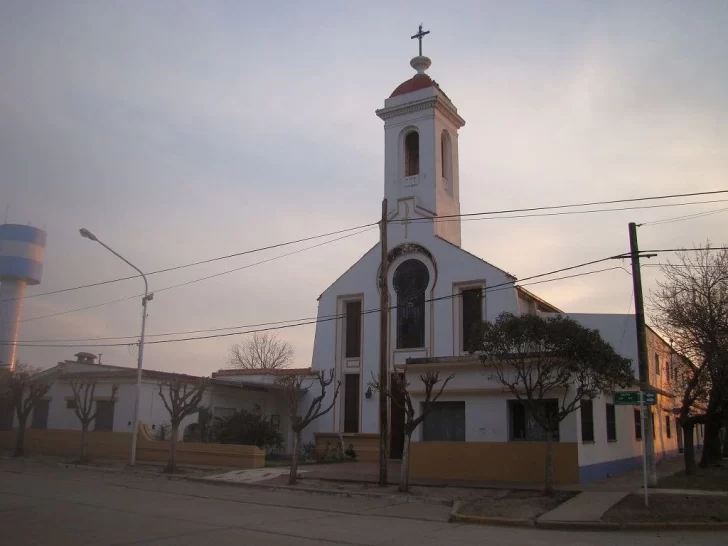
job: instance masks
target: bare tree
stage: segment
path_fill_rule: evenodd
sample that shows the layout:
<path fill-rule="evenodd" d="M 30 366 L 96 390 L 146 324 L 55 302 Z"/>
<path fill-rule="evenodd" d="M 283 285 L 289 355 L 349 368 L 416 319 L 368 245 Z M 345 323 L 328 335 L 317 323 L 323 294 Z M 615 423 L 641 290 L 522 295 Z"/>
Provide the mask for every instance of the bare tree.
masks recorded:
<path fill-rule="evenodd" d="M 18 418 L 18 426 L 14 457 L 21 457 L 25 455 L 24 446 L 27 420 L 33 410 L 49 391 L 51 384 L 38 379 L 34 377 L 40 370 L 18 363 L 13 369 L 1 370 L 0 375 L 0 399 L 9 400 Z"/>
<path fill-rule="evenodd" d="M 401 463 L 400 476 L 398 491 L 407 493 L 409 485 L 409 452 L 411 437 L 416 428 L 423 422 L 442 393 L 446 385 L 454 378 L 456 374 L 450 374 L 444 381 L 437 392 L 433 397 L 433 390 L 441 381 L 438 371 L 428 371 L 418 376 L 425 389 L 425 396 L 421 406 L 420 416 L 415 417 L 416 413 L 409 390 L 410 383 L 406 380 L 406 368 L 401 376 L 397 374 L 392 375 L 391 388 L 385 386 L 376 378 L 368 384 L 382 395 L 386 396 L 404 411 L 405 418 L 404 429 L 405 438 Z"/>
<path fill-rule="evenodd" d="M 97 384 L 96 379 L 83 379 L 76 381 L 71 381 L 71 387 L 74 395 L 75 405 L 75 413 L 82 426 L 80 463 L 85 465 L 88 461 L 88 433 L 90 424 L 95 420 L 98 412 L 98 407 L 95 403 L 94 397 Z M 112 385 L 111 397 L 111 401 L 116 401 L 116 397 L 118 389 L 117 385 Z"/>
<path fill-rule="evenodd" d="M 302 431 L 312 422 L 327 413 L 333 408 L 339 393 L 341 382 L 335 380 L 334 370 L 330 369 L 328 373 L 321 371 L 315 371 L 279 376 L 275 383 L 283 388 L 288 407 L 294 435 L 294 441 L 290 473 L 288 482 L 291 486 L 296 483 L 298 462 L 300 457 Z M 308 408 L 303 416 L 299 416 L 299 405 L 305 393 L 316 384 L 320 387 L 320 393 L 312 398 Z M 333 395 L 330 404 L 322 410 L 322 405 L 326 396 L 327 388 L 334 384 Z"/>
<path fill-rule="evenodd" d="M 174 375 L 158 383 L 159 395 L 170 415 L 171 430 L 170 437 L 170 448 L 168 464 L 165 468 L 165 472 L 172 473 L 177 471 L 176 458 L 176 452 L 179 427 L 182 419 L 201 410 L 201 400 L 210 380 L 206 378 L 198 378 L 180 375 Z"/>
<path fill-rule="evenodd" d="M 690 474 L 694 469 L 693 427 L 697 424 L 705 424 L 705 442 L 700 466 L 707 466 L 721 461 L 720 432 L 728 403 L 728 251 L 714 249 L 707 243 L 699 252 L 678 252 L 675 262 L 669 261 L 660 268 L 665 280 L 658 281 L 658 288 L 651 296 L 651 315 L 655 326 L 668 337 L 677 353 L 686 358 L 680 360 L 680 373 L 675 382 L 676 395 L 680 401 L 680 422 L 683 429 L 684 443 L 685 471 Z"/>
<path fill-rule="evenodd" d="M 493 323 L 484 323 L 475 347 L 489 374 L 489 378 L 498 382 L 528 409 L 533 419 L 545 431 L 547 446 L 545 469 L 545 494 L 553 494 L 554 483 L 553 460 L 553 440 L 559 429 L 559 424 L 571 413 L 579 409 L 583 400 L 591 400 L 603 393 L 630 386 L 634 380 L 630 360 L 622 357 L 594 330 L 587 329 L 572 319 L 562 317 L 544 318 L 537 315 L 515 315 L 503 312 Z"/>
<path fill-rule="evenodd" d="M 234 345 L 230 348 L 229 365 L 244 369 L 278 369 L 288 367 L 293 360 L 294 352 L 290 343 L 280 339 L 276 336 L 267 332 L 257 332 L 239 344 Z"/>

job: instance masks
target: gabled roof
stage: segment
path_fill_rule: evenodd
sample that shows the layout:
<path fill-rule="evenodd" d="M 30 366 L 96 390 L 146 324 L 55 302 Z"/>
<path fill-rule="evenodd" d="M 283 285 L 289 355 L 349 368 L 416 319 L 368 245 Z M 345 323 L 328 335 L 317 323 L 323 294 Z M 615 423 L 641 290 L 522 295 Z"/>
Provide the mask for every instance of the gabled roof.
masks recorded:
<path fill-rule="evenodd" d="M 229 376 L 263 375 L 276 376 L 307 375 L 311 373 L 311 367 L 306 368 L 291 368 L 269 369 L 264 369 L 260 368 L 256 369 L 222 369 L 211 374 L 213 378 Z"/>

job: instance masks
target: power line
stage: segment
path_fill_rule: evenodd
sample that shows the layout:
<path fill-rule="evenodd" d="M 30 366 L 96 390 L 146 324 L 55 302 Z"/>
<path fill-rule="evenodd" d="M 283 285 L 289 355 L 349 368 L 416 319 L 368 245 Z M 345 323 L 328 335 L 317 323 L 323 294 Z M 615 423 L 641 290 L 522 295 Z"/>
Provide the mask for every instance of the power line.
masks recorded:
<path fill-rule="evenodd" d="M 728 211 L 728 208 L 723 208 L 721 209 L 717 209 L 694 214 L 675 217 L 658 220 L 641 224 L 641 226 L 651 226 L 678 222 L 696 218 L 708 216 Z"/>
<path fill-rule="evenodd" d="M 334 239 L 299 249 L 288 253 L 273 257 L 240 267 L 173 285 L 154 290 L 155 294 L 161 292 L 218 277 L 252 267 L 273 261 L 296 254 L 348 238 L 372 230 L 372 226 Z M 123 298 L 83 307 L 50 314 L 21 319 L 19 322 L 28 322 L 96 308 L 137 298 L 143 296 L 143 293 Z"/>
<path fill-rule="evenodd" d="M 514 214 L 503 216 L 490 216 L 491 213 L 475 213 L 464 215 L 454 215 L 430 217 L 422 217 L 410 219 L 394 220 L 390 223 L 409 223 L 429 221 L 436 222 L 448 222 L 460 220 L 464 222 L 471 221 L 496 220 L 502 220 L 526 218 L 559 216 L 580 215 L 597 213 L 664 208 L 684 206 L 708 204 L 728 202 L 728 198 L 727 199 L 714 200 L 679 203 L 673 203 L 653 205 L 643 205 L 631 207 L 625 207 L 583 210 L 579 211 L 566 211 L 546 213 L 524 214 Z M 471 217 L 478 214 L 488 215 L 484 217 Z"/>
<path fill-rule="evenodd" d="M 716 191 L 697 192 L 656 196 L 599 201 L 587 202 L 562 205 L 542 206 L 514 209 L 507 209 L 503 210 L 438 216 L 437 219 L 460 218 L 488 215 L 517 213 L 580 207 L 616 204 L 645 201 L 713 195 L 719 194 L 728 193 L 728 190 L 714 190 Z M 417 218 L 409 221 L 421 221 L 430 220 L 430 218 Z"/>
<path fill-rule="evenodd" d="M 682 248 L 662 249 L 658 249 L 640 250 L 640 253 L 648 253 L 671 252 L 684 252 L 713 251 L 717 251 L 728 250 L 728 247 L 704 247 L 702 248 Z"/>
<path fill-rule="evenodd" d="M 176 266 L 145 273 L 149 276 L 213 262 L 241 256 L 290 245 L 358 230 L 365 228 L 376 226 L 376 222 L 345 229 L 285 242 L 275 244 L 230 254 L 196 262 Z M 13 298 L 16 299 L 26 299 L 56 294 L 109 284 L 137 278 L 140 277 L 138 275 L 130 276 L 93 283 L 46 292 L 24 296 L 23 298 Z"/>
<path fill-rule="evenodd" d="M 624 199 L 600 201 L 562 205 L 544 206 L 464 214 L 443 216 L 438 217 L 439 221 L 449 218 L 456 218 L 524 212 L 611 204 L 690 197 L 728 193 L 728 189 L 712 191 L 687 193 Z M 344 233 L 378 225 L 378 221 L 358 226 L 318 235 L 261 247 L 191 263 L 153 271 L 146 275 L 153 275 L 178 270 L 184 268 L 195 266 L 280 247 Z M 62 293 L 129 280 L 138 276 L 125 277 L 45 292 L 24 296 L 23 298 L 32 298 Z M 407 221 L 411 222 L 432 220 L 431 218 L 415 218 Z M 399 220 L 391 223 L 403 222 Z"/>
<path fill-rule="evenodd" d="M 308 317 L 269 322 L 208 329 L 171 332 L 155 334 L 146 334 L 146 337 L 165 337 L 173 335 L 184 335 L 196 333 L 203 333 L 237 329 L 250 328 L 308 321 L 317 319 L 330 318 L 345 318 L 344 314 L 326 315 L 322 317 Z M 519 284 L 497 288 L 486 288 L 486 292 L 495 292 L 509 289 L 521 286 L 527 286 L 584 276 L 615 270 L 619 269 L 631 275 L 624 267 L 618 266 L 577 274 L 553 278 L 529 283 Z M 135 339 L 139 337 L 138 335 L 69 339 L 22 340 L 17 343 L 72 342 Z M 369 312 L 379 312 L 378 308 Z"/>
<path fill-rule="evenodd" d="M 333 315 L 297 322 L 293 324 L 282 324 L 286 322 L 292 322 L 296 319 L 289 321 L 280 321 L 280 325 L 267 328 L 229 332 L 224 333 L 174 339 L 149 341 L 148 344 L 154 344 L 169 343 L 217 338 L 283 329 L 314 324 L 344 318 L 343 314 Z M 596 260 L 526 277 L 520 281 L 516 279 L 493 285 L 485 288 L 484 292 L 497 291 L 503 287 L 514 288 L 518 286 L 527 286 L 533 284 L 538 284 L 540 282 L 519 284 L 525 281 L 544 277 L 614 259 L 625 258 L 630 254 L 620 254 Z M 73 348 L 80 347 L 103 347 L 126 346 L 131 343 L 67 345 L 45 344 L 35 344 L 31 342 L 18 342 L 18 346 L 35 347 Z M 571 275 L 563 278 L 573 278 L 616 269 L 622 269 L 620 266 L 602 270 L 587 272 L 575 275 Z M 461 294 L 451 294 L 441 297 L 426 299 L 425 303 L 440 301 L 457 297 Z M 360 315 L 365 315 L 380 312 L 379 308 L 362 311 Z M 390 306 L 389 310 L 396 309 L 396 306 Z M 552 279 L 552 281 L 563 280 L 560 278 Z M 0 341 L 0 345 L 9 343 Z"/>

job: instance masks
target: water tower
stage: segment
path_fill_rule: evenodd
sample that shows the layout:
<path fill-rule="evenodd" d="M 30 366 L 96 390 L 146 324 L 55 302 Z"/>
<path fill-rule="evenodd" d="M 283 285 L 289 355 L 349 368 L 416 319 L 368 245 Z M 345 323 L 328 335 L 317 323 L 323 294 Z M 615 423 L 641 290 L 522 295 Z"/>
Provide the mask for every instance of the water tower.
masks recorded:
<path fill-rule="evenodd" d="M 26 286 L 39 284 L 41 279 L 46 241 L 46 232 L 31 226 L 12 224 L 1 224 L 0 229 L 0 367 L 14 367 L 17 357 L 17 341 L 19 333 L 21 313 Z"/>

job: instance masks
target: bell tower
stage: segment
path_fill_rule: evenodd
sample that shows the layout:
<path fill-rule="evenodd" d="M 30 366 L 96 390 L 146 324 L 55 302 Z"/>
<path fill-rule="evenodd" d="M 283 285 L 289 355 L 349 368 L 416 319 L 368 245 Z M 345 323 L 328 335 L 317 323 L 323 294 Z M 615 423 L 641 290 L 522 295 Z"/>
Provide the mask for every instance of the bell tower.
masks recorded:
<path fill-rule="evenodd" d="M 416 216 L 436 218 L 440 216 L 456 215 L 460 213 L 459 196 L 458 131 L 466 122 L 457 114 L 457 109 L 435 81 L 426 72 L 432 63 L 430 59 L 422 55 L 422 39 L 429 31 L 423 31 L 420 24 L 419 32 L 411 37 L 419 40 L 419 55 L 413 58 L 410 63 L 416 74 L 410 79 L 399 85 L 385 101 L 383 108 L 375 112 L 384 121 L 385 139 L 385 193 L 390 209 L 399 210 L 398 202 L 408 200 L 413 202 Z M 457 246 L 461 246 L 461 228 L 459 218 L 447 221 L 432 222 L 434 234 Z"/>

